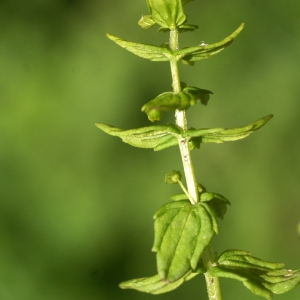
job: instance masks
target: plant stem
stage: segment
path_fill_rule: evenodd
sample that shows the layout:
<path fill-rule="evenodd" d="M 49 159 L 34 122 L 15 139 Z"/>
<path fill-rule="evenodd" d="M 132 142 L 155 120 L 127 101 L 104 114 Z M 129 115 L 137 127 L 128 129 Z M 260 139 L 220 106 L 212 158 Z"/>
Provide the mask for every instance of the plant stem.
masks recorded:
<path fill-rule="evenodd" d="M 193 166 L 190 151 L 188 147 L 188 140 L 184 138 L 180 138 L 178 142 L 179 146 L 184 169 L 188 192 L 192 199 L 191 203 L 194 205 L 199 202 L 199 197 L 197 181 L 196 180 Z M 209 300 L 221 300 L 221 297 L 219 281 L 217 277 L 213 277 L 206 271 L 205 276 Z M 172 59 L 170 62 L 171 68 L 173 91 L 175 93 L 179 93 L 181 90 L 180 80 L 179 75 L 177 61 Z M 209 245 L 205 250 L 202 256 L 203 262 L 205 266 L 208 270 L 215 265 L 214 259 L 213 252 Z M 176 120 L 176 124 L 181 127 L 185 132 L 187 129 L 187 122 L 186 117 L 185 110 L 176 110 L 175 115 Z M 171 50 L 176 51 L 178 48 L 178 33 L 177 29 L 170 30 L 170 38 L 169 45 Z"/>
<path fill-rule="evenodd" d="M 209 274 L 209 272 L 207 272 L 203 275 L 205 275 L 207 290 L 209 300 L 221 300 L 221 296 L 219 280 L 218 277 L 214 277 Z M 214 255 L 211 246 L 209 245 L 204 251 L 202 255 L 202 260 L 204 265 L 207 269 L 208 270 L 214 266 L 216 265 Z"/>
<path fill-rule="evenodd" d="M 184 138 L 180 138 L 178 142 L 182 159 L 184 170 L 188 191 L 190 195 L 193 200 L 192 204 L 196 204 L 199 200 L 199 198 L 196 180 L 192 163 L 190 151 L 188 147 L 188 139 Z M 173 89 L 174 93 L 180 93 L 181 89 L 179 74 L 178 69 L 177 62 L 175 59 L 170 61 L 171 67 L 172 81 Z M 176 120 L 176 124 L 181 127 L 185 132 L 187 129 L 187 125 L 186 118 L 184 110 L 176 110 L 175 115 Z M 175 29 L 170 31 L 170 39 L 169 43 L 171 50 L 176 51 L 178 47 L 178 33 L 177 29 Z"/>

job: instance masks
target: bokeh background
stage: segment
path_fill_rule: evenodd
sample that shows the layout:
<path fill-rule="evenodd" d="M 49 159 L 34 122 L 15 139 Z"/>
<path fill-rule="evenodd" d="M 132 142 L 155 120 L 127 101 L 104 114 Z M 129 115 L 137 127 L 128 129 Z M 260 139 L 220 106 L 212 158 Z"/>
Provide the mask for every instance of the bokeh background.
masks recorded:
<path fill-rule="evenodd" d="M 172 169 L 182 170 L 177 147 L 158 152 L 130 147 L 117 138 L 107 136 L 94 126 L 95 122 L 107 123 L 125 129 L 148 126 L 150 121 L 140 111 L 141 106 L 162 92 L 170 90 L 171 81 L 168 63 L 154 63 L 137 57 L 119 47 L 106 38 L 105 32 L 136 42 L 160 44 L 169 39 L 166 33 L 157 33 L 157 28 L 142 31 L 136 24 L 142 14 L 147 14 L 145 0 L 126 1 L 74 0 L 1 0 L 0 5 L 0 299 L 9 300 L 184 299 L 206 299 L 204 279 L 200 276 L 171 293 L 155 296 L 118 289 L 118 283 L 127 279 L 155 275 L 155 254 L 151 252 L 153 237 L 153 214 L 180 188 L 164 185 L 164 175 Z M 197 0 L 186 5 L 189 23 L 200 25 L 196 33 L 185 33 L 180 36 L 181 47 L 219 41 L 235 30 L 242 22 L 246 23 L 245 29 L 231 46 L 211 59 L 198 62 L 195 67 L 180 65 L 181 79 L 190 85 L 212 90 L 214 94 L 206 108 L 198 104 L 188 112 L 189 125 L 195 127 L 232 127 L 244 125 L 271 113 L 275 115 L 268 125 L 245 140 L 233 143 L 203 145 L 202 150 L 193 152 L 197 178 L 208 190 L 224 194 L 232 203 L 224 220 L 220 222 L 220 234 L 214 240 L 214 249 L 219 253 L 229 248 L 247 250 L 264 260 L 284 262 L 288 268 L 300 268 L 300 239 L 297 233 L 297 224 L 300 219 L 300 83 L 300 23 L 299 19 L 300 5 L 298 1 L 264 0 L 223 1 L 217 0 Z M 221 280 L 224 299 L 259 299 L 243 288 L 240 282 Z M 275 299 L 299 300 L 299 288 Z M 173 116 L 167 113 L 161 123 L 173 122 Z"/>

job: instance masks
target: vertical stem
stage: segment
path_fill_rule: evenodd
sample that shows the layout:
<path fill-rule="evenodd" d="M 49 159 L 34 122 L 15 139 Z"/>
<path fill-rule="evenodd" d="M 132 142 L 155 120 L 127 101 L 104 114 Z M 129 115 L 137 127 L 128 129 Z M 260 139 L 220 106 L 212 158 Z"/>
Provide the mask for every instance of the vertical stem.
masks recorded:
<path fill-rule="evenodd" d="M 186 181 L 189 194 L 193 200 L 191 204 L 198 204 L 199 200 L 198 188 L 191 157 L 191 153 L 188 147 L 188 140 L 185 138 L 180 138 L 178 142 L 182 159 Z M 209 300 L 221 300 L 221 297 L 219 281 L 217 277 L 213 277 L 206 271 L 205 277 L 207 288 L 208 296 Z M 178 69 L 177 62 L 175 59 L 170 61 L 172 78 L 173 89 L 174 93 L 179 93 L 181 89 L 179 74 Z M 215 261 L 212 249 L 209 245 L 205 250 L 202 256 L 203 262 L 205 266 L 208 270 L 215 265 Z M 176 124 L 182 128 L 185 132 L 187 129 L 187 124 L 186 115 L 184 110 L 176 110 L 175 115 L 176 120 Z M 170 39 L 169 44 L 171 50 L 176 51 L 178 48 L 178 33 L 177 29 L 172 29 L 170 32 Z"/>
<path fill-rule="evenodd" d="M 193 200 L 192 204 L 196 204 L 199 200 L 198 190 L 192 162 L 191 157 L 190 151 L 188 147 L 188 139 L 184 138 L 180 138 L 178 142 L 182 159 L 186 180 L 188 191 L 190 195 Z M 179 93 L 181 90 L 179 74 L 178 69 L 177 62 L 175 59 L 170 61 L 172 78 L 173 90 L 175 93 Z M 176 120 L 176 124 L 181 127 L 185 132 L 187 129 L 187 125 L 186 118 L 184 110 L 176 110 L 175 114 Z M 170 31 L 170 48 L 174 51 L 178 49 L 178 33 L 177 29 L 175 29 Z"/>

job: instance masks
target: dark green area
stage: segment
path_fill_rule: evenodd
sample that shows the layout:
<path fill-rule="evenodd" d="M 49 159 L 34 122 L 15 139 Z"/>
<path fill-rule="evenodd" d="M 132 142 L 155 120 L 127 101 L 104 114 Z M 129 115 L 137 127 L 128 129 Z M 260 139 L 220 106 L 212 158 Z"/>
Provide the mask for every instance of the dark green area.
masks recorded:
<path fill-rule="evenodd" d="M 95 127 L 95 121 L 126 129 L 149 126 L 150 122 L 140 108 L 161 93 L 171 90 L 171 78 L 168 63 L 143 60 L 118 47 L 105 36 L 107 32 L 131 41 L 160 45 L 169 40 L 166 33 L 157 33 L 158 26 L 145 31 L 136 24 L 143 14 L 148 14 L 145 1 L 92 1 L 32 0 L 28 1 L 2 0 L 0 7 L 0 299 L 7 300 L 179 299 L 203 299 L 207 297 L 202 275 L 184 284 L 176 291 L 156 296 L 121 290 L 118 286 L 120 281 L 155 274 L 155 254 L 150 252 L 153 244 L 153 215 L 158 208 L 168 201 L 172 194 L 180 192 L 180 187 L 164 184 L 164 175 L 173 169 L 181 170 L 179 151 L 174 147 L 157 153 L 152 150 L 135 148 L 123 143 L 117 138 L 108 136 Z M 299 78 L 300 29 L 299 16 L 300 5 L 298 1 L 261 0 L 227 1 L 195 0 L 184 8 L 191 24 L 197 24 L 200 29 L 180 35 L 180 47 L 218 42 L 230 34 L 244 21 L 246 26 L 237 39 L 221 53 L 209 59 L 197 62 L 195 67 L 180 65 L 181 80 L 190 85 L 214 91 L 207 106 L 196 105 L 188 110 L 188 124 L 196 128 L 207 127 L 228 128 L 242 126 L 271 113 L 275 116 L 266 126 L 245 140 L 233 143 L 202 145 L 200 152 L 194 149 L 193 156 L 198 180 L 210 190 L 224 195 L 231 203 L 213 244 L 218 254 L 229 248 L 243 249 L 266 261 L 284 262 L 287 268 L 300 269 L 300 241 L 296 231 L 300 217 L 300 133 L 300 101 Z M 240 283 L 221 278 L 224 299 L 239 300 L 242 292 L 244 300 L 259 299 L 243 288 Z M 299 299 L 299 287 L 280 297 L 286 300 Z M 173 122 L 173 116 L 166 112 L 159 124 Z"/>

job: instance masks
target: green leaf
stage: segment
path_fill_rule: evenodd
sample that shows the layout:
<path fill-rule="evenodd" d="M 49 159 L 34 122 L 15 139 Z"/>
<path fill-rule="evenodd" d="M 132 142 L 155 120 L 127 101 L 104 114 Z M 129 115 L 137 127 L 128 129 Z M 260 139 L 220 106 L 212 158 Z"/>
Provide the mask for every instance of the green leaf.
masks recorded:
<path fill-rule="evenodd" d="M 252 123 L 242 127 L 226 129 L 222 128 L 202 129 L 191 129 L 181 135 L 184 137 L 201 137 L 201 143 L 222 143 L 228 141 L 234 141 L 242 139 L 248 137 L 252 133 L 260 128 L 268 122 L 274 115 L 269 115 L 262 118 Z"/>
<path fill-rule="evenodd" d="M 158 273 L 161 279 L 170 282 L 178 280 L 191 270 L 195 270 L 205 247 L 209 244 L 214 234 L 213 224 L 211 215 L 201 203 L 192 206 L 189 201 L 184 200 L 175 202 L 168 203 L 160 208 L 154 216 L 155 222 L 154 226 L 155 230 L 155 237 L 153 251 L 157 252 L 157 263 Z"/>
<path fill-rule="evenodd" d="M 227 210 L 227 205 L 230 205 L 230 203 L 228 199 L 227 199 L 223 196 L 219 194 L 210 192 L 205 192 L 200 195 L 200 201 L 203 202 L 207 203 L 208 206 L 214 211 L 215 217 L 217 217 L 221 219 L 223 219 L 225 214 Z"/>
<path fill-rule="evenodd" d="M 174 29 L 184 23 L 186 17 L 183 11 L 183 6 L 181 0 L 147 0 L 148 8 L 152 18 L 154 22 L 158 24 L 163 28 Z"/>
<path fill-rule="evenodd" d="M 143 15 L 139 21 L 138 20 L 138 25 L 142 27 L 143 29 L 147 29 L 151 27 L 156 24 L 153 20 L 151 16 L 152 15 Z"/>
<path fill-rule="evenodd" d="M 169 61 L 170 59 L 173 55 L 171 51 L 168 48 L 164 47 L 160 47 L 152 45 L 136 43 L 127 41 L 125 40 L 109 34 L 106 36 L 120 46 L 140 57 L 151 60 L 152 61 Z M 146 20 L 142 21 L 143 22 Z"/>
<path fill-rule="evenodd" d="M 289 291 L 300 283 L 300 270 L 296 270 L 284 269 L 284 264 L 280 263 L 267 262 L 252 256 L 249 252 L 237 250 L 227 250 L 218 257 L 218 265 L 210 269 L 208 272 L 213 276 L 236 279 L 242 282 L 246 288 L 247 288 L 253 293 L 266 299 L 270 300 L 273 294 L 280 294 Z"/>
<path fill-rule="evenodd" d="M 182 176 L 180 172 L 178 171 L 173 170 L 173 171 L 167 174 L 166 173 L 165 179 L 165 183 L 170 184 L 177 184 L 179 180 L 180 181 Z"/>
<path fill-rule="evenodd" d="M 130 280 L 123 282 L 119 285 L 122 289 L 134 289 L 138 291 L 143 292 L 154 294 L 160 294 L 168 292 L 173 290 L 180 286 L 183 283 L 193 278 L 199 274 L 206 272 L 206 270 L 203 265 L 200 269 L 199 267 L 196 272 L 192 272 L 190 271 L 182 277 L 179 279 L 175 281 L 170 283 L 171 282 L 161 280 L 160 276 L 156 275 L 151 277 L 147 277 Z"/>
<path fill-rule="evenodd" d="M 110 135 L 120 137 L 122 141 L 136 147 L 143 148 L 152 148 L 156 151 L 162 150 L 164 149 L 178 144 L 178 138 L 181 132 L 181 128 L 177 126 L 172 124 L 164 126 L 154 126 L 144 127 L 136 129 L 124 130 L 108 125 L 100 123 L 96 123 L 96 126 L 103 131 Z"/>
<path fill-rule="evenodd" d="M 188 196 L 184 193 L 180 193 L 182 194 L 176 194 L 171 196 L 170 199 L 174 201 L 189 200 Z"/>
<path fill-rule="evenodd" d="M 158 121 L 162 118 L 163 114 L 162 112 L 180 110 L 184 110 L 188 109 L 191 105 L 195 105 L 197 100 L 200 100 L 202 104 L 206 105 L 210 97 L 211 91 L 194 87 L 185 87 L 182 91 L 178 93 L 170 92 L 165 92 L 159 95 L 155 98 L 146 103 L 142 108 L 142 111 L 147 114 L 149 120 L 153 122 Z"/>
<path fill-rule="evenodd" d="M 218 53 L 224 49 L 232 43 L 237 36 L 242 30 L 244 26 L 243 22 L 233 33 L 221 41 L 213 44 L 201 45 L 193 47 L 189 47 L 176 51 L 176 58 L 177 60 L 182 59 L 183 62 L 187 64 L 193 65 L 194 62 L 199 60 L 208 58 Z"/>

